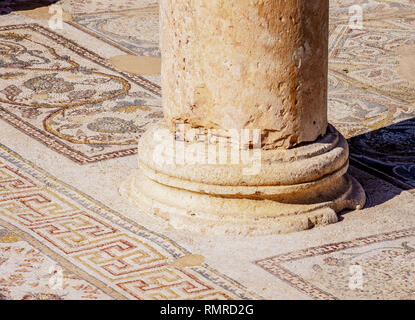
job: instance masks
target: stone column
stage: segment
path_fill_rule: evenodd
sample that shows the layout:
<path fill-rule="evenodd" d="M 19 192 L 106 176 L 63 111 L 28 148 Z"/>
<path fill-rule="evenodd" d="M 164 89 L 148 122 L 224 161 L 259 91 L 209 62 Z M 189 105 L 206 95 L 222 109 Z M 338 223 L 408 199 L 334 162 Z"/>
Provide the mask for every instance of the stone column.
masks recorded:
<path fill-rule="evenodd" d="M 339 221 L 336 213 L 346 208 L 357 209 L 365 204 L 365 194 L 358 182 L 347 174 L 348 164 L 348 143 L 327 121 L 328 25 L 329 0 L 160 0 L 161 23 L 162 78 L 164 121 L 149 129 L 139 143 L 140 171 L 130 180 L 126 191 L 141 206 L 166 219 L 175 227 L 197 232 L 249 234 L 263 234 L 298 231 Z"/>

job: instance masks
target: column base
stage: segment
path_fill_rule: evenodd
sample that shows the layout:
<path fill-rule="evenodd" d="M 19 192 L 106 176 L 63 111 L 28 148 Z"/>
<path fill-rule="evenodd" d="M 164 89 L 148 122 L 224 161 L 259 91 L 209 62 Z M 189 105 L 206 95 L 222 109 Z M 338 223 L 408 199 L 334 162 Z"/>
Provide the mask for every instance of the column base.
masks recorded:
<path fill-rule="evenodd" d="M 119 191 L 144 210 L 167 220 L 172 227 L 198 233 L 250 235 L 263 235 L 294 232 L 338 222 L 337 213 L 345 209 L 363 209 L 366 199 L 364 190 L 354 178 L 347 174 L 348 166 L 348 146 L 346 140 L 330 125 L 327 134 L 315 142 L 287 150 L 259 150 L 261 154 L 258 172 L 247 175 L 245 170 L 249 164 L 245 162 L 237 164 L 181 163 L 173 160 L 178 151 L 170 146 L 175 139 L 161 122 L 147 131 L 143 136 L 139 145 L 139 155 L 140 169 L 125 182 Z M 199 142 L 181 142 L 189 150 L 202 149 Z M 208 150 L 204 159 L 208 159 Z"/>

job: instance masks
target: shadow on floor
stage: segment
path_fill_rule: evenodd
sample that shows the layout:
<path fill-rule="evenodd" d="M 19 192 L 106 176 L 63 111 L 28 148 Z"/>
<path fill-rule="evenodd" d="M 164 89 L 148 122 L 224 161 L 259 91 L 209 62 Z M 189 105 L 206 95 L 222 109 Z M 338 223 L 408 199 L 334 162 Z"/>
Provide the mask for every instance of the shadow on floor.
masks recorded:
<path fill-rule="evenodd" d="M 41 7 L 45 7 L 58 2 L 60 0 L 1 0 L 0 5 L 0 15 L 5 15 L 11 13 L 15 11 L 21 11 L 32 10 Z"/>
<path fill-rule="evenodd" d="M 371 182 L 369 178 L 356 173 L 355 176 L 362 184 L 368 194 L 368 201 L 366 208 L 375 206 L 385 202 L 398 195 L 404 190 L 415 190 L 415 118 L 413 118 L 364 134 L 349 139 L 350 151 L 350 161 L 352 166 L 372 175 L 376 177 L 384 180 L 396 187 L 385 190 L 383 186 L 372 185 L 377 182 Z"/>

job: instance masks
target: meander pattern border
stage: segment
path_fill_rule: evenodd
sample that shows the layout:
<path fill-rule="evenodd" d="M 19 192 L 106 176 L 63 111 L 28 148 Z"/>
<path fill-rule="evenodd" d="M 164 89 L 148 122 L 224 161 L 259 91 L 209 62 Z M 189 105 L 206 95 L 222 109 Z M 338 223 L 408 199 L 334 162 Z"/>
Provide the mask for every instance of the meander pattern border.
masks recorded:
<path fill-rule="evenodd" d="M 159 247 L 166 252 L 174 259 L 190 254 L 190 252 L 172 240 L 162 235 L 152 231 L 138 224 L 71 186 L 68 185 L 24 159 L 5 146 L 0 143 L 0 158 L 18 168 L 18 171 L 45 185 L 42 187 L 69 199 L 87 211 L 91 211 L 109 224 L 130 232 L 136 236 Z M 121 294 L 109 289 L 107 285 L 99 281 L 87 271 L 76 266 L 69 262 L 62 253 L 57 252 L 61 250 L 47 242 L 41 243 L 32 236 L 30 231 L 21 229 L 21 226 L 12 223 L 3 217 L 0 209 L 0 224 L 17 234 L 37 248 L 59 262 L 64 264 L 81 277 L 93 282 L 96 286 L 105 292 L 120 299 L 125 299 L 128 292 Z M 255 294 L 251 292 L 241 284 L 222 274 L 216 270 L 205 264 L 201 266 L 189 268 L 189 271 L 197 275 L 199 281 L 204 281 L 208 283 L 212 283 L 221 288 L 231 296 L 241 299 L 246 299 L 261 298 Z M 126 292 L 128 288 L 124 288 Z"/>

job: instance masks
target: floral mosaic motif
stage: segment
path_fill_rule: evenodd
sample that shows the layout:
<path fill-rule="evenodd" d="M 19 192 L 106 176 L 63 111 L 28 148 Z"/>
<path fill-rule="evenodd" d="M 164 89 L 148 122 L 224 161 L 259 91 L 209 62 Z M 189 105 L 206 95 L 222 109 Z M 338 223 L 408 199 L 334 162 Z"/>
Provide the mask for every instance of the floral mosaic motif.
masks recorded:
<path fill-rule="evenodd" d="M 128 91 L 131 87 L 126 80 L 117 76 L 80 68 L 79 64 L 67 57 L 59 54 L 48 46 L 40 44 L 26 33 L 0 33 L 0 43 L 6 39 L 8 43 L 14 41 L 19 42 L 19 50 L 4 51 L 0 58 L 2 62 L 2 69 L 9 72 L 14 72 L 16 76 L 1 79 L 0 88 L 4 96 L 0 98 L 0 102 L 36 107 L 41 107 L 51 108 L 94 103 L 110 99 Z M 10 94 L 10 86 L 16 86 L 19 90 L 18 94 Z M 21 70 L 30 70 L 35 72 L 23 72 L 16 74 Z M 97 89 L 97 84 L 103 85 Z M 31 45 L 35 43 L 35 48 Z M 41 56 L 45 52 L 45 57 Z"/>
<path fill-rule="evenodd" d="M 255 262 L 260 266 L 274 275 L 287 282 L 307 296 L 316 299 L 415 299 L 415 229 L 410 229 L 371 236 L 348 241 L 324 245 L 284 254 Z"/>
<path fill-rule="evenodd" d="M 132 121 L 128 121 L 118 118 L 105 117 L 95 120 L 94 122 L 87 125 L 88 129 L 92 131 L 104 133 L 135 133 L 138 131 L 138 127 Z"/>
<path fill-rule="evenodd" d="M 148 124 L 160 121 L 163 116 L 159 106 L 146 106 L 144 100 L 140 99 L 135 99 L 130 102 L 122 101 L 108 101 L 90 106 L 69 108 L 52 113 L 45 121 L 45 126 L 47 130 L 57 136 L 74 143 L 87 144 L 97 148 L 107 144 L 122 145 L 136 145 L 140 135 L 144 133 Z"/>
<path fill-rule="evenodd" d="M 155 92 L 155 87 L 141 78 L 128 75 L 113 69 L 111 64 L 93 53 L 56 34 L 37 25 L 25 25 L 0 27 L 0 117 L 59 152 L 80 163 L 87 163 L 135 154 L 137 150 L 137 142 L 147 125 L 161 119 L 160 97 Z"/>
<path fill-rule="evenodd" d="M 62 71 L 59 75 L 55 73 L 50 73 L 46 71 L 43 75 L 33 77 L 29 74 L 14 79 L 6 80 L 2 80 L 0 84 L 4 89 L 0 91 L 5 95 L 0 97 L 0 102 L 16 105 L 27 106 L 38 108 L 64 108 L 72 106 L 91 104 L 96 103 L 114 98 L 129 91 L 130 86 L 127 81 L 120 78 L 103 75 L 90 74 Z M 9 83 L 13 83 L 20 90 L 18 94 L 11 95 L 9 90 L 5 89 L 10 87 Z M 95 84 L 97 75 L 103 84 L 100 88 Z M 109 86 L 110 90 L 107 90 Z"/>
<path fill-rule="evenodd" d="M 68 82 L 61 78 L 57 78 L 57 73 L 51 73 L 53 74 L 48 74 L 36 77 L 26 81 L 22 84 L 27 88 L 30 89 L 37 93 L 46 93 L 50 92 L 55 93 L 62 93 L 69 92 L 74 90 L 74 86 L 72 83 Z"/>
<path fill-rule="evenodd" d="M 57 54 L 55 49 L 45 43 L 41 43 L 32 38 L 29 33 L 13 32 L 12 28 L 10 31 L 4 31 L 0 33 L 0 66 L 3 68 L 19 68 L 27 70 L 35 70 L 39 71 L 50 70 L 59 70 L 59 71 L 76 69 L 79 65 L 73 61 L 67 56 Z M 26 72 L 19 72 L 22 76 Z"/>

